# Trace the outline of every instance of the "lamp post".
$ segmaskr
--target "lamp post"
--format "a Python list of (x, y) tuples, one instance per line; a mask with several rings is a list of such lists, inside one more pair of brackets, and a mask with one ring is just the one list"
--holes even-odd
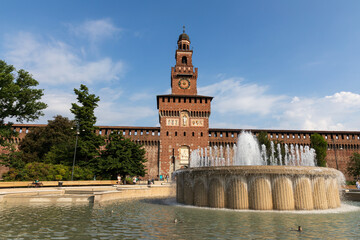
[(80, 133), (79, 127), (79, 123), (77, 121), (76, 126), (76, 139), (74, 153), (73, 163), (72, 168), (71, 181), (73, 181), (74, 168), (75, 164), (76, 156), (76, 152), (78, 140), (78, 137)]

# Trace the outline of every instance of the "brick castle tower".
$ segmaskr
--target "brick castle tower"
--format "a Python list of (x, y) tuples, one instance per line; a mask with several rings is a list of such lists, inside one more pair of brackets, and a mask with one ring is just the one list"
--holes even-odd
[(170, 174), (177, 169), (185, 167), (189, 165), (191, 151), (199, 147), (203, 148), (209, 145), (209, 118), (211, 111), (211, 105), (212, 97), (197, 95), (197, 79), (198, 73), (197, 68), (194, 69), (192, 62), (192, 56), (193, 52), (190, 48), (190, 38), (184, 31), (179, 37), (177, 44), (177, 49), (175, 53), (176, 64), (171, 69), (171, 94), (157, 96), (157, 107), (159, 111), (160, 133), (159, 175), (165, 175)]

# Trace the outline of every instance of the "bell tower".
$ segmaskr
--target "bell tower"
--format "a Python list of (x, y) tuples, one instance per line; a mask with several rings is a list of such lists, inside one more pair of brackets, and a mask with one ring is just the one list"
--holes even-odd
[(193, 52), (190, 48), (190, 40), (189, 36), (185, 32), (185, 27), (183, 27), (183, 33), (179, 37), (177, 44), (177, 49), (175, 53), (175, 58), (176, 62), (175, 66), (171, 68), (171, 84), (172, 94), (183, 95), (197, 95), (197, 68), (194, 69), (192, 62), (192, 56)]
[(198, 75), (197, 68), (194, 69), (192, 62), (192, 56), (193, 52), (190, 48), (190, 39), (184, 29), (182, 34), (180, 34), (177, 43), (177, 49), (175, 53), (175, 66), (171, 68), (171, 94), (161, 95), (157, 95), (157, 107), (159, 112), (160, 134), (159, 169), (159, 175), (167, 175), (178, 169), (190, 166), (190, 156), (192, 151), (199, 148), (206, 148), (209, 144), (209, 119), (211, 111), (211, 105), (212, 97), (197, 95), (197, 77)]

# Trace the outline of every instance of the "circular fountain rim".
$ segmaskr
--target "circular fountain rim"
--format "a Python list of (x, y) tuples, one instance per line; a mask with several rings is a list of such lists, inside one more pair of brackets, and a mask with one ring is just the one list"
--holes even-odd
[(341, 172), (333, 168), (318, 167), (302, 166), (282, 166), (260, 165), (246, 165), (244, 166), (222, 166), (200, 167), (180, 169), (175, 172), (179, 172), (177, 173), (184, 172), (188, 172), (199, 173), (208, 172), (213, 174), (218, 172), (219, 173), (223, 173), (221, 172), (232, 174), (240, 173), (243, 174), (259, 174), (282, 175), (286, 174), (309, 175), (329, 176), (335, 177), (333, 176), (338, 176)]

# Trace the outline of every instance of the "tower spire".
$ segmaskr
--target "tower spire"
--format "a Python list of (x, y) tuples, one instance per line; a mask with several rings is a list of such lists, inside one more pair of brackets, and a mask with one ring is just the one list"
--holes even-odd
[(185, 25), (183, 25), (183, 33), (185, 33)]

